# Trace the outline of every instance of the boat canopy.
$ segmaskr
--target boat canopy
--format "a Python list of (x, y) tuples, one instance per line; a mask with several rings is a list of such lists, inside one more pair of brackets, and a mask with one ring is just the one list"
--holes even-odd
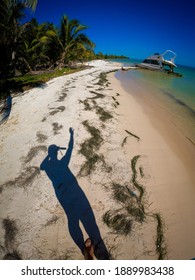
[[(170, 62), (176, 67), (175, 63), (174, 62), (175, 59), (177, 55), (172, 51), (171, 50), (167, 50), (162, 54), (161, 55), (164, 60), (164, 61), (169, 62)], [(173, 54), (171, 55), (170, 60), (166, 59), (165, 56), (169, 53)]]

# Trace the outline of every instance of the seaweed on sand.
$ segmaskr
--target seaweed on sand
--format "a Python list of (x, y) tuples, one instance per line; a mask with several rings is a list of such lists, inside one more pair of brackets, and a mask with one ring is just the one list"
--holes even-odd
[[(47, 147), (43, 145), (39, 145), (39, 146), (32, 147), (29, 151), (27, 155), (24, 159), (24, 163), (29, 163), (33, 158), (37, 156), (37, 154), (41, 151), (45, 152), (47, 151)], [(43, 135), (38, 134), (39, 136), (39, 140), (40, 138), (45, 139), (45, 136)]]
[(109, 113), (109, 112), (104, 110), (102, 107), (98, 106), (96, 108), (96, 112), (99, 116), (99, 119), (104, 122), (114, 117)]
[(53, 215), (47, 222), (45, 225), (45, 227), (49, 226), (54, 224), (58, 221), (59, 217), (55, 215)]
[(127, 140), (128, 137), (126, 136), (123, 140), (122, 145), (121, 143), (121, 147), (122, 147), (126, 144)]
[(64, 126), (57, 124), (59, 123), (54, 122), (56, 123), (52, 123), (54, 134), (55, 135), (59, 134), (59, 129), (60, 131), (63, 127)]
[(113, 198), (121, 204), (122, 204), (124, 211), (126, 210), (130, 215), (133, 219), (141, 223), (145, 220), (145, 213), (143, 205), (140, 203), (139, 199), (136, 195), (127, 185), (123, 185), (115, 183), (113, 183), (112, 186), (113, 194)]
[(117, 210), (118, 211), (114, 211), (108, 210), (103, 216), (103, 220), (106, 225), (111, 228), (115, 233), (124, 235), (126, 236), (131, 233), (132, 227), (132, 221), (130, 217), (126, 214)]
[(138, 173), (142, 179), (144, 175), (142, 167), (137, 168), (137, 162), (140, 156), (138, 155), (133, 157), (131, 161), (132, 176), (131, 181), (131, 185), (127, 184), (122, 185), (117, 183), (112, 183), (112, 191), (113, 199), (118, 202), (121, 208), (114, 210), (110, 210), (106, 212), (103, 216), (103, 221), (114, 233), (118, 234), (127, 235), (131, 233), (132, 228), (136, 222), (140, 224), (146, 221), (147, 216), (153, 217), (157, 223), (156, 235), (156, 239), (155, 243), (156, 251), (159, 260), (165, 259), (167, 253), (164, 234), (164, 223), (160, 214), (158, 213), (150, 213), (145, 210), (145, 190), (144, 186), (139, 183), (137, 179)]
[(19, 253), (15, 250), (11, 253), (9, 252), (5, 254), (5, 257), (4, 255), (3, 260), (22, 260), (22, 258)]
[(40, 143), (45, 142), (43, 141), (47, 140), (48, 137), (40, 132), (37, 132), (36, 137), (37, 135), (37, 141)]
[(115, 72), (118, 70), (116, 69), (106, 72), (101, 72), (99, 76), (99, 82), (98, 80), (97, 85), (104, 86), (108, 87), (110, 83), (109, 82), (107, 78), (107, 74), (110, 73)]
[(37, 175), (40, 174), (40, 169), (38, 167), (34, 166), (30, 166), (30, 167), (25, 168), (23, 172), (21, 172), (21, 174), (13, 180), (8, 181), (3, 184), (2, 187), (2, 188), (7, 187), (17, 186), (18, 187), (24, 187), (24, 189), (27, 185), (31, 185), (34, 181)]
[(79, 102), (83, 104), (84, 106), (84, 110), (89, 111), (93, 110), (92, 109), (92, 108), (89, 103), (88, 100), (89, 99), (84, 99), (86, 100), (80, 100)]
[(5, 247), (7, 248), (11, 248), (13, 245), (14, 240), (15, 242), (15, 237), (18, 230), (16, 224), (14, 220), (9, 220), (11, 219), (7, 218), (3, 220), (3, 227), (5, 231)]
[[(113, 116), (107, 111), (102, 108), (103, 107), (98, 106), (95, 100), (97, 98), (89, 98), (82, 101), (80, 99), (80, 104), (81, 102), (84, 106), (84, 110), (86, 110), (90, 111), (94, 109), (95, 111), (96, 109), (96, 114), (98, 115), (100, 120), (104, 122), (112, 118)], [(93, 105), (90, 105), (88, 100), (89, 100), (92, 99), (92, 101)]]
[(100, 161), (101, 160), (101, 156), (96, 153), (95, 151), (99, 149), (103, 141), (103, 139), (99, 130), (93, 126), (90, 125), (87, 120), (82, 123), (87, 130), (91, 135), (91, 137), (85, 140), (81, 145), (79, 152), (81, 154), (86, 158), (86, 162), (81, 166), (79, 173), (80, 176), (84, 176), (88, 175), (94, 170), (96, 163)]
[(137, 155), (136, 157), (135, 155), (131, 161), (131, 165), (132, 171), (133, 173), (132, 178), (131, 180), (136, 189), (139, 191), (139, 199), (141, 203), (144, 193), (145, 190), (143, 185), (140, 184), (137, 180), (137, 172), (136, 167), (137, 161), (140, 157), (140, 155)]
[(7, 218), (3, 220), (3, 227), (5, 231), (4, 239), (4, 246), (3, 248), (6, 252), (3, 258), (5, 260), (20, 260), (22, 259), (20, 255), (14, 248), (15, 238), (18, 231), (16, 224), (17, 223), (13, 220), (9, 220), (11, 219)]
[(156, 250), (158, 254), (158, 258), (159, 260), (163, 260), (165, 257), (167, 253), (165, 241), (163, 227), (164, 227), (162, 218), (160, 214), (158, 213), (156, 213), (153, 215), (154, 217), (157, 221), (157, 235), (155, 245), (156, 243)]
[(57, 108), (51, 108), (52, 111), (49, 112), (49, 115), (54, 115), (60, 112), (63, 112), (65, 110), (65, 106), (60, 106)]
[(105, 72), (101, 72), (103, 73), (100, 73), (99, 78), (99, 82), (98, 80), (97, 85), (104, 86), (107, 82), (108, 84), (107, 74)]
[(91, 91), (89, 92), (95, 95), (93, 97), (89, 97), (89, 99), (94, 100), (100, 98), (104, 98), (105, 96), (106, 95), (93, 91)]
[(89, 124), (87, 120), (82, 123), (89, 133), (90, 133), (91, 137), (87, 139), (80, 145), (81, 147), (79, 151), (79, 153), (83, 155), (86, 159), (85, 163), (81, 166), (78, 176), (86, 176), (91, 174), (91, 173), (95, 168), (97, 163), (101, 162), (102, 163), (104, 168), (107, 172), (111, 172), (111, 167), (106, 164), (105, 160), (103, 155), (99, 155), (96, 151), (98, 151), (103, 142), (103, 138), (100, 132), (100, 130)]

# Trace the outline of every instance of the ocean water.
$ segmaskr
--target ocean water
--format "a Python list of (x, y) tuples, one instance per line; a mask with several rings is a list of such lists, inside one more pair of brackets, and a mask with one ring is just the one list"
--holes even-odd
[[(159, 100), (166, 110), (167, 113), (171, 115), (175, 124), (188, 139), (195, 145), (195, 68), (185, 66), (177, 65), (179, 66), (173, 70), (183, 76), (180, 77), (170, 74), (164, 72), (147, 70), (138, 68), (134, 70), (125, 71), (119, 71), (115, 76), (120, 79), (122, 82), (125, 81), (124, 85), (131, 87), (131, 83), (132, 79), (135, 84), (142, 86), (150, 91), (150, 98), (151, 96)], [(120, 60), (124, 67), (133, 66), (137, 63), (141, 63), (141, 60)], [(120, 72), (123, 72), (121, 76)]]

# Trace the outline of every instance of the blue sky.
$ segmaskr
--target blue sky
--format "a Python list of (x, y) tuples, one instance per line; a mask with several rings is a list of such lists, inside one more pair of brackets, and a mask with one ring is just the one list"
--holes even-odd
[(100, 52), (111, 54), (125, 55), (131, 58), (144, 58), (156, 52), (163, 53), (166, 49), (170, 49), (177, 53), (176, 63), (186, 65), (195, 66), (195, 7), (194, 9), (195, 0), (165, 0), (161, 1), (149, 0), (85, 0), (38, 0), (37, 10), (33, 13), (27, 12), (26, 20), (32, 17), (36, 17), (39, 23), (47, 21), (52, 22), (56, 25), (59, 25), (61, 16), (65, 14), (71, 19), (75, 18), (79, 20), (81, 24), (86, 25), (89, 27), (85, 32), (88, 36), (96, 45), (95, 52)]

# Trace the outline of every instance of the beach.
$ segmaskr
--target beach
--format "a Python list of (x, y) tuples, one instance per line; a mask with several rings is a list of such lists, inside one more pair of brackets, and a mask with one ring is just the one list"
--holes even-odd
[[(55, 194), (52, 182), (40, 166), (46, 156), (50, 145), (55, 145), (68, 148), (70, 137), (69, 127), (74, 129), (74, 143), (69, 168), (89, 202), (103, 241), (109, 253), (111, 259), (190, 259), (194, 257), (195, 247), (195, 227), (194, 212), (195, 190), (195, 176), (193, 170), (195, 159), (194, 144), (185, 137), (174, 123), (161, 104), (151, 98), (145, 98), (143, 93), (148, 90), (133, 82), (127, 87), (122, 78), (123, 72), (119, 63), (100, 61), (87, 63), (91, 68), (51, 80), (42, 86), (13, 97), (11, 113), (7, 121), (0, 126), (0, 221), (0, 258), (43, 259), (66, 259), (81, 260), (85, 258), (71, 237), (67, 217)], [(89, 236), (80, 221), (80, 225), (85, 239)], [(57, 159), (62, 158), (66, 151), (61, 149)]]

